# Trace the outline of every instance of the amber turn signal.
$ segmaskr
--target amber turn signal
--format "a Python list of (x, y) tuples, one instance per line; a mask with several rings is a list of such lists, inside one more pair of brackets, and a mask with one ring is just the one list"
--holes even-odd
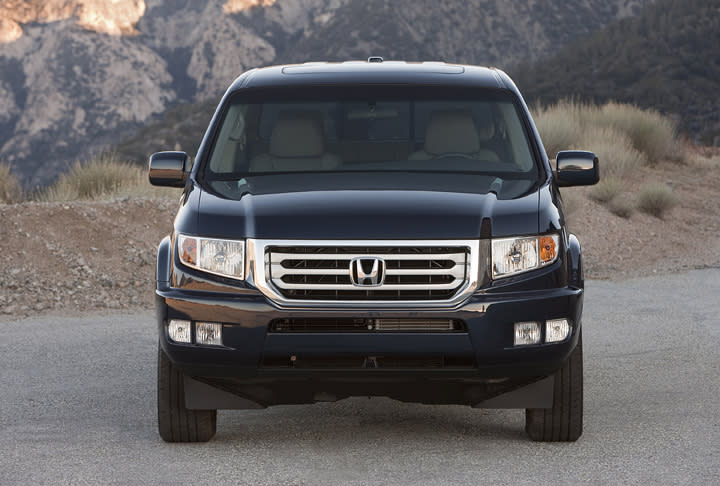
[(178, 245), (180, 256), (181, 261), (187, 264), (192, 265), (196, 265), (198, 260), (197, 259), (197, 239), (192, 237), (188, 237), (184, 235), (179, 235), (179, 240)]
[(557, 255), (557, 244), (556, 242), (557, 236), (540, 236), (539, 255), (541, 264), (545, 264), (554, 261)]

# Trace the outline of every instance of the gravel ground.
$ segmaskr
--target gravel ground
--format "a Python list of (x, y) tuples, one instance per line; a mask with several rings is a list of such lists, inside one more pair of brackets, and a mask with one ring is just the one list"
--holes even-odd
[(305, 406), (282, 406), (263, 410), (219, 412), (218, 434), (208, 445), (166, 444), (157, 436), (155, 413), (155, 326), (151, 311), (132, 314), (98, 314), (81, 318), (46, 316), (16, 321), (0, 317), (0, 383), (0, 485), (132, 484), (261, 485), (582, 485), (720, 485), (720, 420), (716, 411), (720, 378), (720, 300), (720, 269), (626, 280), (588, 282), (584, 318), (585, 382), (585, 433), (576, 444), (535, 444), (525, 437), (522, 411), (480, 410), (457, 406), (428, 406), (362, 398)]
[(172, 199), (125, 198), (111, 201), (52, 203), (27, 203), (12, 205), (0, 205), (0, 249), (10, 260), (0, 267), (0, 315), (28, 316), (61, 311), (76, 314), (104, 309), (128, 309), (149, 308), (153, 301), (156, 248), (163, 236), (169, 233), (178, 203)]

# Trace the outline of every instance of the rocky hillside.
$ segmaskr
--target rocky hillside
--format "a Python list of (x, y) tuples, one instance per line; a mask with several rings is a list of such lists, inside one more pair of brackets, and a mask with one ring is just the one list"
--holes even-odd
[(281, 61), (290, 61), (303, 58), (305, 53), (318, 60), (365, 59), (370, 52), (389, 58), (412, 60), (442, 60), (483, 65), (494, 65), (506, 68), (522, 61), (534, 61), (551, 53), (581, 35), (590, 33), (619, 18), (635, 14), (645, 2), (630, 0), (581, 1), (565, 0), (547, 2), (520, 0), (473, 0), (455, 1), (417, 0), (401, 2), (394, 0), (364, 0), (349, 2), (333, 11), (328, 12), (296, 41), (278, 55)]
[(108, 147), (176, 104), (217, 98), (235, 76), (247, 68), (273, 63), (326, 59), (366, 58), (370, 53), (405, 59), (442, 59), (459, 62), (508, 66), (523, 60), (540, 60), (577, 37), (634, 13), (652, 0), (560, 0), (553, 2), (528, 2), (524, 0), (404, 0), (210, 0), (203, 2), (184, 0), (0, 0), (0, 146), (0, 160), (8, 162), (29, 187), (48, 183), (72, 161)]

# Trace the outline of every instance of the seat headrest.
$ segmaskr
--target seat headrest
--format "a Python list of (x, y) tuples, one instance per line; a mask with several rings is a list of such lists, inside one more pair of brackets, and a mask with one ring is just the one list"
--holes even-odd
[(310, 157), (321, 156), (324, 152), (323, 128), (321, 112), (280, 112), (271, 134), (269, 151), (272, 156), (279, 157)]
[(495, 117), (491, 108), (487, 106), (475, 115), (474, 119), (477, 130), (478, 136), (481, 142), (488, 142), (495, 136), (496, 132)]
[(431, 114), (426, 131), (424, 147), (425, 151), (433, 155), (448, 153), (458, 153), (471, 154), (480, 151), (480, 144), (477, 131), (471, 113), (467, 111), (438, 111)]

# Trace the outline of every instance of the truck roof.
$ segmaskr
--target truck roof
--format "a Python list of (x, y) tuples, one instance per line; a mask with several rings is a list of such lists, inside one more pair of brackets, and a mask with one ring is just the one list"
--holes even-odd
[(228, 93), (247, 88), (282, 86), (364, 84), (399, 84), (468, 86), (516, 90), (514, 84), (504, 72), (496, 68), (435, 62), (380, 61), (372, 57), (370, 61), (320, 62), (309, 62), (301, 64), (273, 66), (251, 70), (238, 77), (230, 87)]

